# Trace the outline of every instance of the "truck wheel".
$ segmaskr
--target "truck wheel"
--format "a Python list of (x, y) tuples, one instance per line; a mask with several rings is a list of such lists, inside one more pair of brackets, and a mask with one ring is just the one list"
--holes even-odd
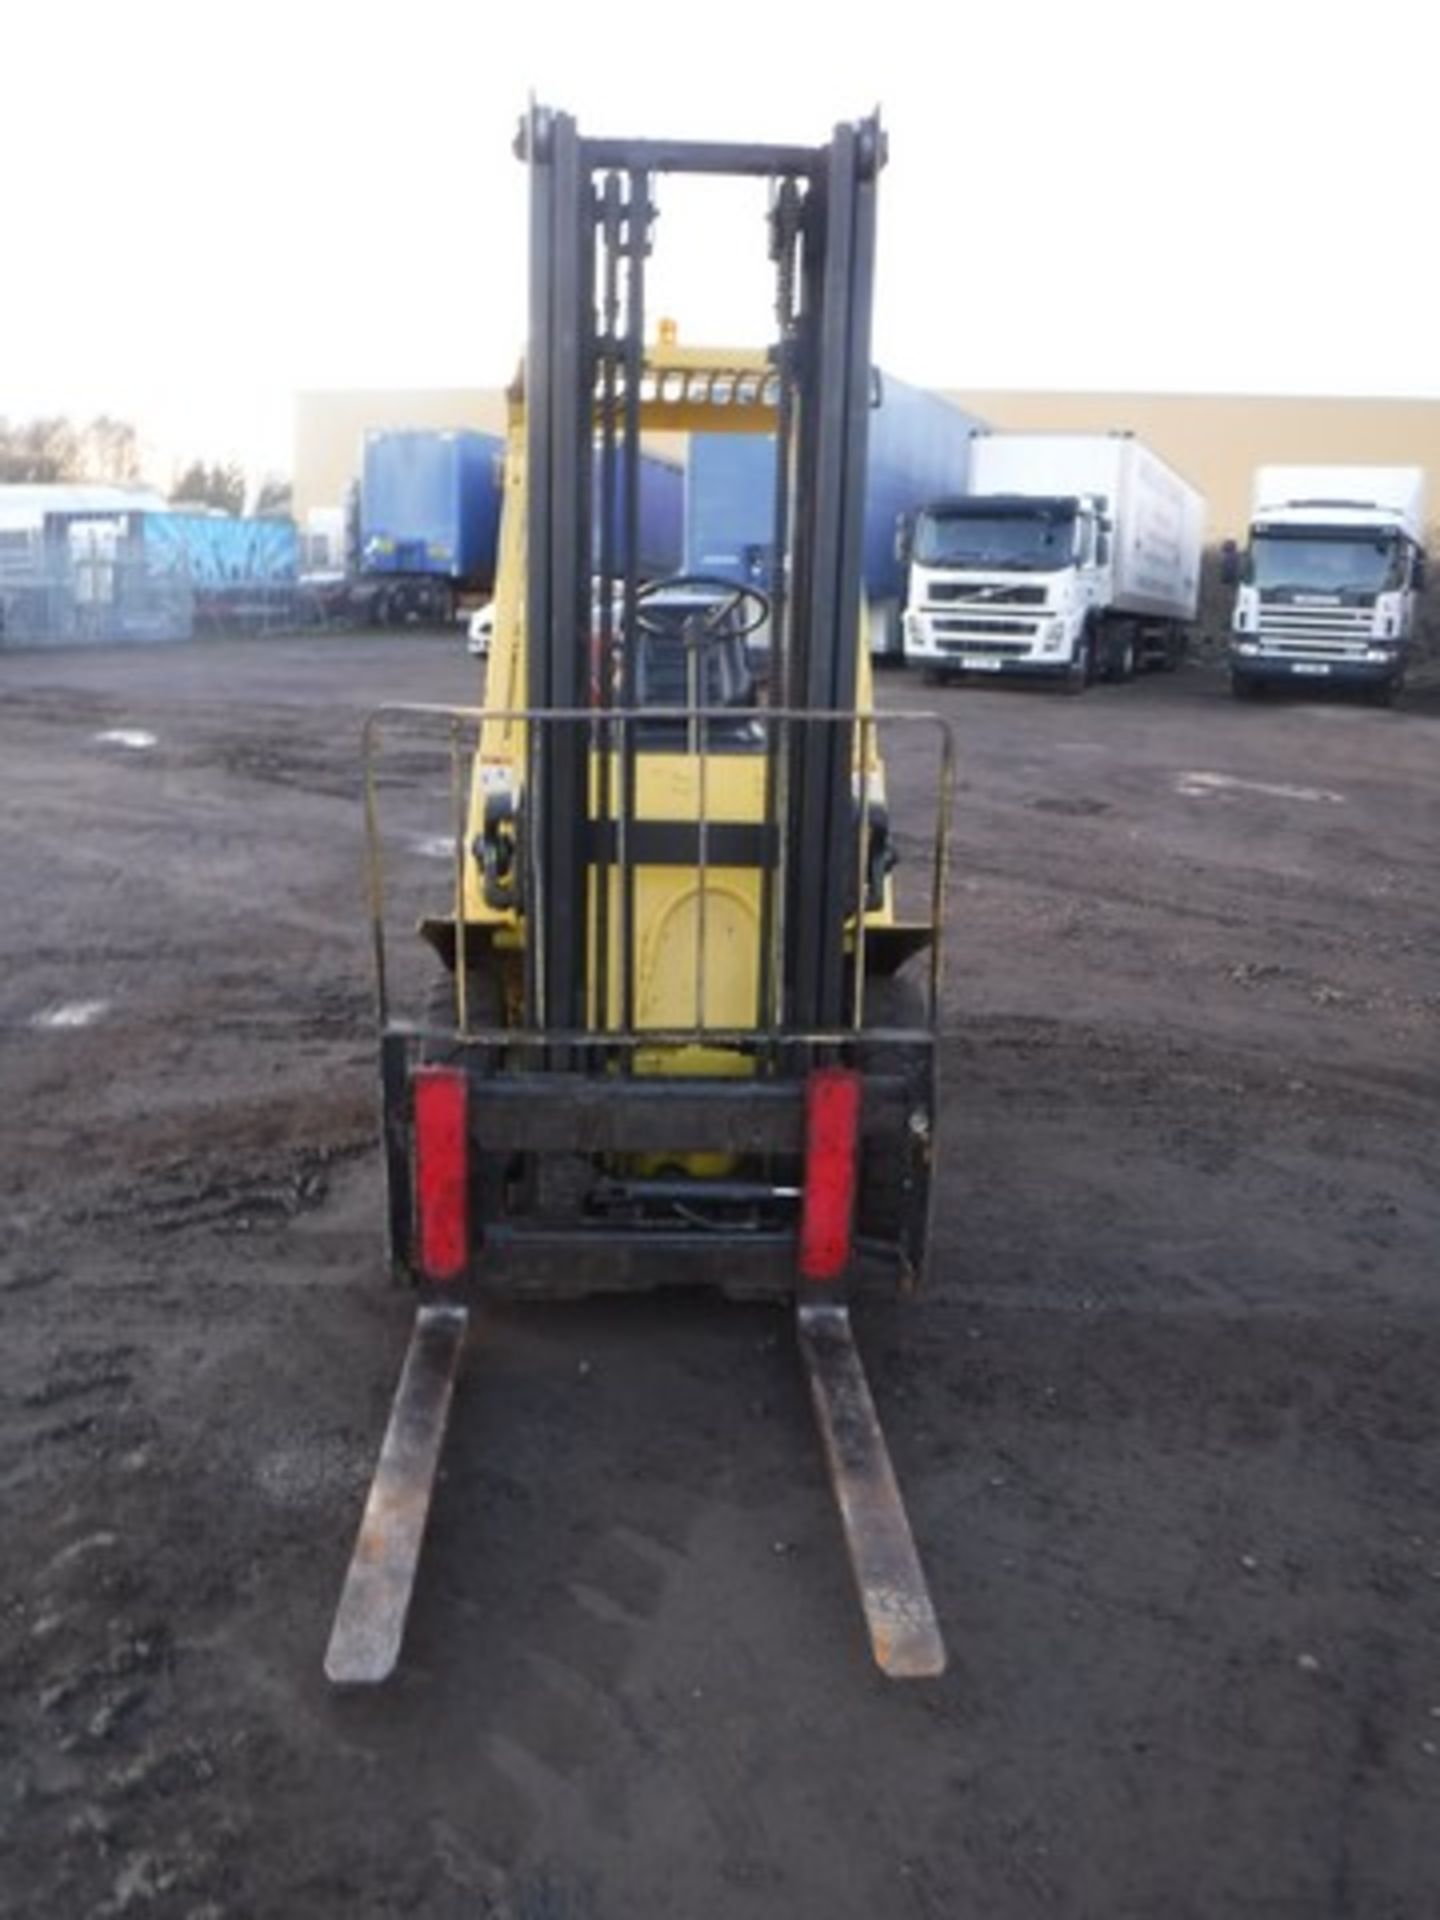
[(1105, 666), (1105, 650), (1102, 643), (1104, 637), (1099, 621), (1092, 621), (1085, 631), (1081, 643), (1081, 654), (1085, 684), (1093, 684), (1102, 678), (1102, 671)]
[(1111, 677), (1116, 681), (1123, 682), (1133, 679), (1137, 671), (1137, 644), (1133, 627), (1127, 632)]

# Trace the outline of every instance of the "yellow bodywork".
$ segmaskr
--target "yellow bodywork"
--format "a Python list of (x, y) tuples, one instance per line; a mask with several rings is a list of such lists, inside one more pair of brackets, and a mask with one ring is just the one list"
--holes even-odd
[[(702, 886), (699, 868), (641, 865), (634, 867), (635, 1029), (697, 1029), (695, 1043), (643, 1049), (636, 1066), (651, 1072), (730, 1074), (750, 1071), (744, 1055), (700, 1042), (698, 1028), (750, 1029), (758, 1025), (763, 873), (757, 868), (707, 865)], [(526, 762), (526, 428), (523, 395), (517, 382), (510, 395), (494, 626), (486, 677), (482, 727), (471, 776), (467, 844), (474, 844), (483, 827), (487, 797), (501, 789), (522, 796)], [(767, 360), (761, 351), (685, 349), (665, 340), (647, 352), (641, 420), (646, 430), (774, 433), (777, 414), (767, 394)], [(635, 822), (699, 822), (702, 811), (712, 827), (761, 824), (765, 813), (766, 753), (647, 751), (635, 748)], [(484, 899), (482, 877), (474, 861), (466, 863), (463, 917), (498, 953), (522, 951), (525, 939), (524, 912), (493, 907)], [(607, 1007), (599, 1009), (592, 983), (587, 1022), (612, 1031), (621, 1024), (619, 875), (613, 864), (605, 869), (611, 889)], [(865, 781), (871, 804), (884, 803), (883, 773), (874, 728), (856, 728), (856, 782)], [(618, 818), (619, 769), (613, 760), (607, 783), (597, 751), (590, 769), (591, 819)], [(873, 712), (871, 669), (862, 607), (855, 711)], [(883, 906), (867, 914), (867, 925), (894, 924), (893, 891), (887, 882)], [(596, 880), (591, 875), (591, 952), (595, 941)]]

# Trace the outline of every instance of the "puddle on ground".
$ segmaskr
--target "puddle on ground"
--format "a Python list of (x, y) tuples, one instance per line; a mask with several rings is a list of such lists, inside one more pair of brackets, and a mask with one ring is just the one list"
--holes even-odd
[(93, 736), (96, 744), (118, 746), (130, 750), (147, 750), (157, 745), (157, 736), (143, 729), (117, 728), (102, 731)]
[(411, 841), (412, 850), (421, 857), (454, 860), (455, 856), (455, 839), (451, 836), (438, 834), (414, 836)]
[(32, 1027), (42, 1030), (84, 1028), (96, 1022), (108, 1009), (110, 1002), (102, 999), (58, 1003), (35, 1014), (30, 1023)]
[(1216, 772), (1195, 771), (1181, 773), (1176, 780), (1176, 791), (1182, 795), (1195, 797), (1230, 791), (1315, 804), (1344, 804), (1344, 795), (1330, 790), (1261, 782)]

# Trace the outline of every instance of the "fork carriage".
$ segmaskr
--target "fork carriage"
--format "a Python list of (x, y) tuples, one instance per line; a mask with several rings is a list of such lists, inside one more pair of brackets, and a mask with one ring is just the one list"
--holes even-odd
[[(423, 923), (445, 972), (425, 1018), (395, 1019), (390, 1008), (378, 804), (372, 805), (371, 863), (382, 1014), (382, 1080), (391, 1261), (400, 1279), (474, 1293), (569, 1295), (670, 1284), (712, 1284), (737, 1297), (789, 1297), (805, 1279), (915, 1285), (922, 1271), (928, 1215), (935, 1093), (934, 993), (939, 959), (926, 925), (896, 918), (894, 856), (877, 746), (882, 731), (933, 735), (937, 790), (930, 878), (932, 900), (943, 879), (950, 742), (927, 716), (671, 707), (605, 715), (393, 710), (370, 723), (370, 793), (388, 732), (428, 733), (462, 764), (497, 718), (524, 730), (532, 753), (548, 735), (582, 732), (589, 763), (583, 929), (587, 990), (575, 1025), (535, 1017), (542, 984), (527, 926), (534, 842), (522, 785), (480, 752), (454, 850), (460, 911)], [(787, 846), (775, 816), (789, 742), (822, 729), (849, 734), (854, 777), (841, 983), (844, 1024), (806, 1029), (788, 1020), (783, 960)], [(819, 1101), (853, 1101), (852, 1144), (823, 1160), (846, 1231), (824, 1256), (802, 1254), (817, 1196)], [(918, 954), (927, 961), (924, 982), (896, 972)], [(635, 800), (599, 815), (596, 800), (606, 792)]]

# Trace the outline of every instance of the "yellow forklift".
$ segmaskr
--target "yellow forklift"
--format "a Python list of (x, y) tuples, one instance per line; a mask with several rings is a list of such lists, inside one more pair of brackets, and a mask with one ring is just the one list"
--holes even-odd
[[(396, 1665), (469, 1315), (488, 1298), (551, 1298), (697, 1284), (784, 1304), (792, 1313), (876, 1661), (892, 1677), (937, 1675), (946, 1657), (850, 1323), (857, 1288), (913, 1288), (923, 1273), (935, 1146), (935, 1034), (952, 743), (933, 715), (875, 712), (864, 632), (860, 555), (867, 421), (876, 393), (869, 349), (876, 187), (886, 150), (878, 118), (842, 125), (819, 147), (584, 138), (569, 116), (532, 106), (516, 146), (530, 173), (530, 336), (511, 402), (494, 638), (481, 709), (384, 709), (366, 725), (367, 783), (391, 1270), (418, 1294), (415, 1328), (332, 1631), (325, 1671), (341, 1685), (382, 1681)], [(765, 228), (774, 283), (774, 340), (767, 349), (712, 351), (645, 336), (647, 267), (656, 238), (658, 185), (677, 173), (766, 183)], [(657, 431), (766, 433), (776, 446), (772, 537), (764, 586), (704, 574), (640, 577), (640, 436)], [(464, 751), (455, 811), (455, 886), (449, 909), (421, 927), (438, 959), (438, 993), (424, 1018), (401, 1019), (391, 1006), (376, 766), (394, 729), (431, 723)], [(927, 734), (936, 770), (920, 913), (901, 918), (881, 740), (900, 733), (910, 754)]]

